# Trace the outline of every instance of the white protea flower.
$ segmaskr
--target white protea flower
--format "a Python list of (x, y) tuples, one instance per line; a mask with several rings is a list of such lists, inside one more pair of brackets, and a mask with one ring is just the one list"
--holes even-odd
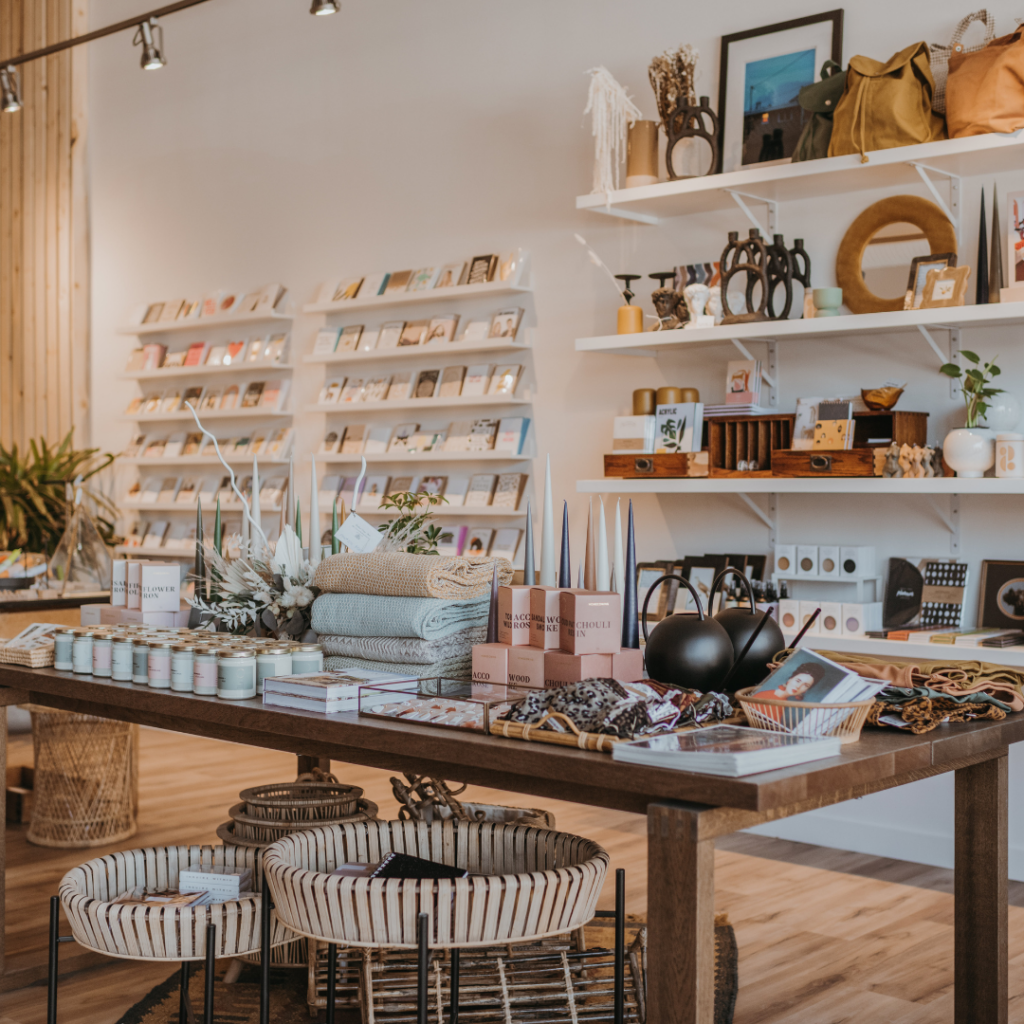
[(274, 562), (280, 574), (287, 579), (297, 576), (301, 569), (303, 563), (301, 543), (291, 526), (286, 523), (277, 542), (274, 558)]

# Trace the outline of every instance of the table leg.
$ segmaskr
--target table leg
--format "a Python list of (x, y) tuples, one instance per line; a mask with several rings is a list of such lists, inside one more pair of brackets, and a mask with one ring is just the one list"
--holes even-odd
[(955, 1024), (1006, 1024), (1008, 1017), (1008, 911), (1007, 754), (955, 771)]
[(698, 838), (699, 811), (659, 802), (648, 806), (648, 904), (647, 915), (649, 942), (648, 1019), (653, 1024), (712, 1024), (714, 1017), (714, 838)]
[(316, 767), (326, 773), (330, 773), (331, 769), (331, 762), (329, 758), (320, 758), (304, 755), (297, 755), (297, 775), (310, 774)]

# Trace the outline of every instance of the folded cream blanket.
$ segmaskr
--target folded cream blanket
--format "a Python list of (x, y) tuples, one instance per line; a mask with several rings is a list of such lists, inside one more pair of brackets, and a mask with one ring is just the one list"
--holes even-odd
[(339, 554), (331, 556), (321, 562), (315, 573), (314, 584), (324, 593), (335, 593), (464, 600), (487, 596), (490, 591), (493, 574), (497, 566), (500, 584), (511, 584), (514, 569), (507, 559), (477, 558), (473, 559), (454, 556), (428, 556), (394, 552), (381, 554)]
[(354, 594), (320, 594), (313, 603), (312, 628), (319, 634), (352, 637), (392, 637), (436, 640), (457, 634), (468, 628), (487, 626), (489, 597), (474, 600), (454, 601), (431, 598), (390, 597)]
[(341, 656), (406, 665), (422, 665), (449, 659), (471, 657), (472, 645), (485, 642), (486, 626), (465, 628), (456, 634), (436, 640), (427, 640), (417, 637), (386, 637), (382, 636), (364, 637), (322, 635), (318, 638), (327, 656)]
[(423, 679), (430, 678), (469, 679), (471, 675), (472, 657), (450, 658), (427, 664), (403, 664), (339, 656), (325, 657), (325, 669), (332, 671), (349, 668), (354, 668), (405, 675)]

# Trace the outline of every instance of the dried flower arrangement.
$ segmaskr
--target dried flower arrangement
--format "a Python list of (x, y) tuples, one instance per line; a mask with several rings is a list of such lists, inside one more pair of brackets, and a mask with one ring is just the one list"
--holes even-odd
[(674, 110), (681, 104), (694, 104), (696, 100), (695, 84), (696, 80), (696, 67), (699, 55), (698, 49), (689, 44), (685, 44), (672, 51), (668, 51), (652, 60), (648, 69), (650, 83), (655, 94), (656, 102), (662, 126), (666, 128)]

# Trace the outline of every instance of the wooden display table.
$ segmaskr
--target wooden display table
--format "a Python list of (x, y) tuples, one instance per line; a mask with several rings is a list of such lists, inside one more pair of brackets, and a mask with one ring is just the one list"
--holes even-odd
[(1004, 1024), (1007, 1020), (1007, 746), (1024, 738), (1024, 714), (1004, 720), (943, 727), (923, 736), (870, 730), (835, 758), (739, 779), (714, 777), (612, 762), (610, 755), (345, 714), (331, 716), (158, 690), (53, 671), (5, 666), (0, 667), (0, 704), (34, 703), (244, 744), (397, 771), (411, 771), (521, 793), (646, 814), (648, 821), (648, 892), (657, 896), (647, 906), (650, 943), (648, 998), (651, 1024), (711, 1024), (713, 1019), (714, 841), (716, 836), (955, 770), (955, 1024)]

